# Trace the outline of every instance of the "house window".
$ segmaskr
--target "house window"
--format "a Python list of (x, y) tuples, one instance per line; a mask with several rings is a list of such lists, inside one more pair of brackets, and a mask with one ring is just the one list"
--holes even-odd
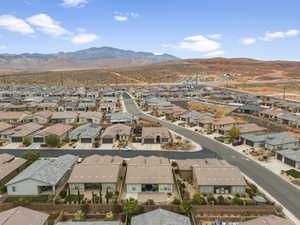
[(12, 186), (12, 192), (16, 192), (16, 187), (14, 186)]

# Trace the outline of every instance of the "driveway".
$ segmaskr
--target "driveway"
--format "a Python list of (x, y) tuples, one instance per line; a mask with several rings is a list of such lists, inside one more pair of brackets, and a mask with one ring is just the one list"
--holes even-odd
[(97, 149), (105, 150), (109, 150), (110, 148), (110, 151), (113, 147), (113, 144), (103, 144)]
[(10, 143), (6, 145), (1, 147), (3, 149), (16, 149), (22, 144), (20, 143)]
[(25, 148), (28, 149), (39, 149), (40, 147), (40, 143), (33, 143), (27, 147)]
[(93, 145), (92, 147), (92, 143), (79, 143), (77, 144), (75, 149), (92, 149)]

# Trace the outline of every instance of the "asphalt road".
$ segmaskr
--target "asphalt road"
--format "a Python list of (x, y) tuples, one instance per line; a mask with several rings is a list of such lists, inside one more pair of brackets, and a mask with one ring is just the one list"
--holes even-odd
[[(241, 154), (222, 144), (208, 138), (200, 134), (194, 132), (185, 128), (182, 128), (168, 122), (160, 120), (145, 114), (137, 107), (129, 95), (124, 94), (124, 100), (127, 111), (136, 115), (140, 117), (151, 121), (158, 122), (167, 128), (175, 132), (192, 140), (200, 145), (204, 148), (216, 153), (219, 156), (231, 164), (239, 167), (241, 171), (265, 190), (270, 194), (278, 201), (296, 217), (297, 217), (300, 222), (300, 190), (290, 184), (282, 179), (277, 175), (273, 173), (267, 169), (263, 167), (254, 161), (247, 158)], [(185, 153), (188, 154), (196, 154), (194, 153)]]

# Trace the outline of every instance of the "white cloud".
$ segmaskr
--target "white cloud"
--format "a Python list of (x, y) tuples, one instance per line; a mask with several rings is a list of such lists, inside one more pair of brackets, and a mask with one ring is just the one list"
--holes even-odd
[(221, 34), (212, 34), (207, 36), (209, 37), (209, 38), (217, 40), (222, 39), (223, 35)]
[(251, 45), (255, 43), (256, 43), (256, 38), (245, 38), (241, 40), (241, 43), (245, 45)]
[(178, 47), (182, 49), (186, 49), (194, 51), (203, 52), (207, 52), (216, 50), (220, 48), (221, 46), (221, 44), (220, 43), (213, 40), (211, 40), (202, 35), (198, 35), (196, 36), (192, 36), (184, 38), (184, 41), (180, 43), (179, 43)]
[(10, 31), (25, 34), (30, 34), (34, 33), (34, 31), (31, 26), (22, 19), (16, 18), (15, 16), (11, 15), (1, 15), (0, 18), (0, 28), (3, 28)]
[(271, 41), (275, 39), (284, 38), (293, 37), (298, 35), (299, 33), (299, 31), (295, 29), (290, 29), (290, 30), (283, 32), (284, 31), (274, 32), (267, 31), (263, 37), (261, 37), (262, 40), (267, 41)]
[(70, 34), (70, 32), (62, 27), (61, 27), (59, 22), (57, 21), (56, 21), (49, 16), (45, 14), (37, 14), (26, 19), (28, 23), (35, 26), (42, 32), (46, 34), (50, 35), (54, 37), (60, 37), (64, 35)]
[(95, 35), (96, 34), (86, 33), (83, 33), (79, 34), (71, 38), (71, 42), (75, 44), (85, 44), (93, 42), (99, 39), (99, 36)]
[(224, 55), (225, 52), (223, 50), (220, 50), (216, 51), (210, 52), (204, 55), (207, 57), (213, 57), (217, 56)]
[(63, 0), (62, 6), (63, 4), (63, 6), (68, 8), (75, 7), (84, 7), (88, 2), (88, 0)]
[(285, 34), (287, 37), (293, 37), (298, 35), (299, 34), (299, 30), (293, 29), (288, 30)]
[(7, 46), (3, 45), (0, 45), (0, 50), (4, 50), (7, 49)]
[(128, 20), (128, 17), (127, 16), (115, 15), (114, 18), (116, 21), (123, 22)]

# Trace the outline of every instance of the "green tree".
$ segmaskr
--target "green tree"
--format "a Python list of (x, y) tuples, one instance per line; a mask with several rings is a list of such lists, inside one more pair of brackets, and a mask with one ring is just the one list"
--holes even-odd
[(240, 128), (236, 127), (232, 127), (229, 131), (229, 133), (228, 133), (231, 140), (232, 141), (238, 139), (240, 135)]
[(48, 146), (53, 147), (58, 147), (60, 143), (60, 140), (58, 136), (56, 135), (50, 135), (46, 137), (45, 142)]
[(128, 219), (130, 220), (132, 216), (134, 216), (142, 212), (142, 208), (138, 205), (138, 201), (136, 199), (130, 198), (128, 199), (127, 199), (124, 205), (124, 210)]
[(192, 203), (198, 205), (205, 204), (206, 202), (204, 197), (199, 193), (195, 193), (192, 200)]
[(31, 140), (30, 137), (25, 137), (23, 140), (23, 145), (27, 147), (28, 146), (31, 144)]
[(186, 215), (189, 215), (193, 207), (191, 203), (191, 201), (187, 200), (183, 200), (180, 205), (179, 207), (180, 211)]
[(30, 150), (31, 151), (27, 151), (22, 154), (22, 158), (26, 159), (30, 165), (32, 163), (40, 158), (40, 154), (39, 152), (35, 152)]

